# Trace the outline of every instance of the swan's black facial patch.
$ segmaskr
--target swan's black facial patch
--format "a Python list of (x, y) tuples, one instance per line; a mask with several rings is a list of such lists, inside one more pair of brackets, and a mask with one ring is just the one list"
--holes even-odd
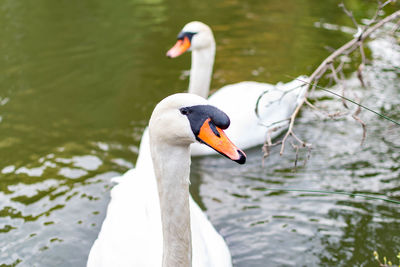
[(211, 119), (209, 123), (210, 127), (215, 135), (219, 137), (219, 134), (216, 128), (217, 127), (224, 129), (228, 128), (230, 124), (230, 120), (228, 116), (224, 112), (213, 106), (209, 105), (195, 105), (197, 106), (184, 107), (180, 109), (180, 113), (188, 117), (193, 133), (197, 137), (200, 131), (201, 126), (203, 125), (205, 121), (209, 118)]
[(209, 124), (210, 128), (217, 137), (220, 137), (220, 133), (218, 131), (216, 127), (212, 121), (209, 121)]
[(196, 34), (198, 33), (193, 32), (180, 32), (177, 37), (178, 40), (183, 40), (185, 36), (188, 37), (188, 38), (191, 43), (192, 37)]

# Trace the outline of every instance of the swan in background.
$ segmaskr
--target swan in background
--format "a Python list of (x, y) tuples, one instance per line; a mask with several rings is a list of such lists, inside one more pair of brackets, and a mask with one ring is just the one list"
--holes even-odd
[[(235, 144), (244, 149), (263, 144), (266, 140), (268, 132), (274, 128), (278, 128), (282, 130), (288, 125), (288, 119), (304, 95), (307, 84), (301, 81), (306, 81), (307, 77), (301, 77), (285, 84), (281, 83), (274, 85), (263, 83), (247, 81), (225, 86), (218, 90), (208, 98), (209, 103), (219, 108), (229, 115), (231, 119), (231, 126), (227, 131), (227, 133)], [(212, 31), (209, 26), (201, 22), (195, 21), (186, 24), (179, 34), (177, 43), (167, 52), (167, 56), (171, 58), (177, 57), (186, 51), (192, 52), (189, 88), (189, 93), (196, 94), (205, 98), (208, 97), (215, 55), (215, 43)], [(204, 155), (216, 153), (207, 147), (196, 144), (192, 144), (192, 155)], [(273, 138), (278, 135), (280, 131), (273, 131), (269, 136)], [(259, 112), (257, 117), (256, 110)]]
[(228, 116), (223, 112), (212, 106), (203, 98), (192, 94), (180, 93), (170, 96), (161, 101), (155, 108), (150, 120), (147, 134), (143, 135), (142, 143), (150, 144), (151, 157), (153, 163), (149, 165), (139, 165), (125, 174), (123, 179), (111, 191), (111, 199), (101, 231), (90, 252), (87, 266), (91, 267), (110, 266), (161, 266), (166, 267), (185, 266), (213, 266), (218, 267), (231, 266), (231, 259), (229, 251), (223, 239), (216, 231), (189, 195), (190, 143), (200, 142), (214, 149), (219, 153), (241, 164), (246, 160), (245, 154), (234, 145), (226, 136), (222, 129), (226, 129), (230, 123)]

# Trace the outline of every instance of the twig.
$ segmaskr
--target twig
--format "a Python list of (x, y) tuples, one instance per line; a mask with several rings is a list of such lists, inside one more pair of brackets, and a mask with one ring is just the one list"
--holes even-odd
[(362, 87), (366, 88), (363, 77), (362, 72), (364, 68), (366, 60), (365, 52), (364, 50), (363, 43), (360, 43), (359, 45), (361, 57), (361, 62), (357, 70), (357, 76), (361, 83)]
[[(304, 85), (302, 83), (302, 85), (291, 88), (288, 90), (281, 90), (282, 94), (279, 98), (269, 102), (267, 106), (266, 104), (266, 107), (276, 102), (279, 102), (288, 94), (300, 87)], [(264, 95), (270, 92), (270, 90), (266, 90), (261, 93), (257, 99), (255, 107), (255, 112), (258, 119), (261, 119), (259, 115), (259, 105), (261, 100)], [(279, 90), (278, 86), (274, 86), (275, 88), (275, 89)]]
[(324, 46), (324, 47), (327, 51), (332, 53), (333, 52), (337, 49), (332, 48), (334, 47), (328, 46)]
[(393, 34), (400, 29), (400, 19), (393, 27), (391, 33)]
[(296, 170), (297, 167), (298, 158), (299, 150), (299, 146), (295, 145), (296, 144), (291, 143), (292, 147), (296, 150), (295, 159), (294, 166)]
[(290, 118), (290, 120), (289, 127), (287, 132), (282, 140), (282, 144), (280, 152), (280, 156), (281, 155), (283, 154), (286, 140), (287, 139), (289, 135), (293, 134), (293, 127), (295, 119), (303, 104), (305, 100), (305, 96), (301, 101), (299, 105), (297, 106), (295, 110), (292, 114)]
[(267, 138), (267, 140), (264, 144), (262, 148), (263, 156), (262, 162), (262, 166), (264, 166), (265, 160), (270, 154), (270, 148), (274, 146), (276, 146), (282, 144), (282, 141), (277, 141), (276, 143), (272, 143), (271, 141), (270, 134)]
[(378, 3), (378, 7), (373, 17), (370, 22), (369, 22), (367, 26), (374, 24), (377, 20), (380, 15), (381, 12), (384, 7), (388, 4), (392, 2), (394, 2), (397, 0), (388, 0), (382, 4), (379, 0), (377, 1)]
[[(358, 115), (360, 114), (361, 110), (361, 106), (358, 106), (356, 111), (352, 115), (353, 119), (354, 119), (361, 124), (363, 131), (362, 139), (360, 145), (361, 146), (362, 146), (365, 140), (366, 136), (367, 129), (366, 127), (366, 123), (360, 119)], [(359, 100), (356, 101), (359, 102)]]
[(306, 99), (305, 104), (306, 104), (310, 107), (316, 111), (321, 113), (327, 117), (332, 118), (338, 118), (342, 117), (349, 114), (347, 113), (349, 112), (342, 112), (338, 111), (334, 113), (329, 113), (319, 108), (312, 104)]
[(329, 64), (332, 74), (333, 77), (335, 81), (341, 88), (343, 99), (342, 97), (342, 102), (343, 106), (347, 109), (349, 109), (349, 108), (345, 101), (344, 95), (345, 91), (345, 87), (341, 80), (340, 81), (337, 75), (336, 71), (333, 65), (333, 63), (332, 63), (330, 64)]
[(304, 161), (304, 167), (308, 161), (309, 160), (311, 156), (311, 152), (312, 148), (310, 145), (307, 149), (307, 155)]
[(269, 149), (273, 146), (275, 146), (281, 143), (280, 141), (276, 142), (277, 143), (272, 144), (271, 133), (275, 131), (282, 127), (281, 125), (281, 127), (277, 126), (279, 127), (270, 128), (267, 132), (267, 137), (262, 148), (263, 154), (263, 165), (264, 163), (264, 159), (268, 157), (270, 153), (269, 154), (270, 150)]
[(303, 141), (295, 135), (294, 131), (292, 134), (292, 135), (296, 140), (296, 141), (300, 143), (302, 147), (310, 146), (311, 145)]
[(309, 106), (317, 111), (322, 112), (322, 111), (310, 102), (309, 102), (307, 98), (305, 101), (305, 104), (309, 105)]
[(361, 146), (362, 146), (364, 142), (366, 137), (366, 133), (367, 131), (365, 122), (363, 121), (357, 116), (353, 114), (352, 116), (355, 120), (361, 124), (363, 131), (362, 139), (360, 145)]
[(350, 17), (356, 29), (359, 29), (360, 28), (359, 25), (355, 19), (351, 10), (350, 12), (345, 6), (343, 2), (339, 4), (339, 7), (341, 7), (345, 13), (346, 15)]

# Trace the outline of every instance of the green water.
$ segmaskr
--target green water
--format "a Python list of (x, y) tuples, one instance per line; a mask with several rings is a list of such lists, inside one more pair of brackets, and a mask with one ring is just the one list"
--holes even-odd
[[(167, 95), (186, 90), (188, 83), (187, 71), (190, 67), (190, 55), (185, 55), (173, 60), (165, 58), (165, 53), (175, 42), (176, 35), (186, 22), (199, 19), (212, 27), (217, 43), (217, 49), (212, 88), (216, 89), (226, 84), (247, 80), (275, 83), (290, 80), (289, 76), (308, 74), (329, 54), (325, 47), (338, 47), (353, 37), (349, 33), (317, 26), (322, 23), (352, 27), (351, 22), (337, 6), (339, 1), (302, 0), (298, 1), (240, 1), (232, 0), (210, 1), (145, 0), (115, 1), (35, 1), (3, 0), (0, 6), (0, 264), (24, 266), (84, 266), (91, 246), (99, 232), (109, 199), (111, 178), (132, 168), (136, 160), (140, 138), (155, 104)], [(260, 148), (246, 151), (249, 157), (248, 164), (243, 167), (235, 166), (220, 158), (212, 157), (193, 160), (191, 192), (230, 246), (234, 266), (376, 266), (372, 254), (375, 249), (393, 260), (400, 249), (400, 220), (398, 204), (341, 195), (277, 191), (268, 188), (283, 188), (337, 191), (383, 195), (400, 201), (400, 156), (399, 129), (388, 122), (364, 112), (360, 115), (368, 123), (368, 134), (364, 146), (359, 146), (362, 131), (358, 124), (350, 120), (322, 120), (310, 110), (305, 110), (296, 125), (296, 132), (314, 146), (306, 166), (293, 171), (294, 151), (288, 146), (282, 158), (277, 147), (262, 167)], [(364, 104), (399, 120), (399, 66), (377, 59), (368, 76), (372, 90), (360, 89), (356, 79), (349, 78), (349, 82), (364, 99)], [(352, 0), (345, 3), (360, 18), (374, 14), (375, 1)], [(336, 107), (337, 103), (332, 97), (325, 105)], [(388, 7), (392, 11), (399, 9), (399, 4)], [(303, 160), (308, 156), (304, 153), (299, 156)]]

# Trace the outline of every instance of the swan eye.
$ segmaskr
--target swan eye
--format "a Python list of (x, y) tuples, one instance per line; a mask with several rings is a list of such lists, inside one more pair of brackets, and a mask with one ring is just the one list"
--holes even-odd
[(190, 112), (190, 110), (186, 108), (181, 108), (180, 110), (181, 114), (186, 115), (188, 115)]
[(196, 32), (180, 32), (177, 37), (178, 40), (183, 40), (186, 36), (189, 40), (190, 41), (191, 41), (193, 36), (198, 33)]

